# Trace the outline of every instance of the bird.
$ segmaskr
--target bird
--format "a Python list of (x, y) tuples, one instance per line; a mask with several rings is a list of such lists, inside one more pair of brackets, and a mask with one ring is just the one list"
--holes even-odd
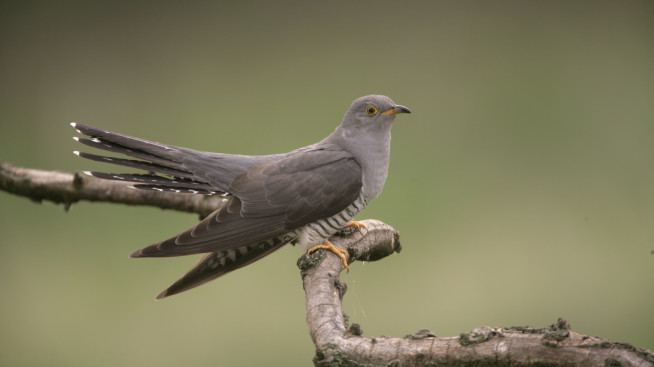
[(411, 113), (410, 109), (383, 95), (367, 95), (354, 100), (336, 129), (323, 140), (286, 153), (255, 156), (208, 152), (158, 143), (73, 122), (71, 126), (79, 133), (72, 139), (86, 146), (123, 156), (105, 155), (74, 151), (75, 155), (90, 160), (138, 169), (145, 173), (113, 173), (83, 171), (88, 175), (103, 179), (128, 182), (133, 189), (224, 197), (226, 203), (191, 228), (171, 238), (143, 248), (131, 254), (132, 258), (165, 257), (205, 254), (198, 264), (158, 295), (160, 299), (194, 288), (256, 261), (291, 243), (309, 252), (325, 249), (339, 256), (344, 267), (348, 268), (348, 252), (328, 241), (330, 237), (344, 230), (365, 227), (364, 223), (353, 221), (354, 217), (382, 192), (388, 174), (392, 126), (397, 114)]

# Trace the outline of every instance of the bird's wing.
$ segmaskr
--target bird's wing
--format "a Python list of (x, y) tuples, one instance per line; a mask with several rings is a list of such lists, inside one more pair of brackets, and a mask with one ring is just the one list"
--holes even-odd
[(351, 154), (333, 145), (324, 145), (309, 149), (294, 151), (283, 159), (255, 167), (236, 178), (228, 191), (243, 201), (241, 213), (245, 218), (260, 218), (278, 214), (284, 214), (286, 229), (294, 229), (311, 222), (337, 214), (357, 199), (362, 189), (362, 171), (360, 165)]
[(194, 227), (170, 239), (147, 247), (134, 253), (132, 257), (162, 257), (221, 251), (261, 242), (290, 232), (304, 225), (336, 214), (356, 200), (362, 188), (362, 174), (361, 167), (352, 155), (337, 147), (328, 145), (295, 151), (279, 158), (252, 167), (234, 180), (227, 191), (233, 196), (225, 207), (213, 213)]

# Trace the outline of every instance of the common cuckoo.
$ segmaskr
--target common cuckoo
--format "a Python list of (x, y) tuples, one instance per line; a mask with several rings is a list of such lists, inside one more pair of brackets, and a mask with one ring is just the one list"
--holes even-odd
[(75, 151), (76, 155), (95, 161), (110, 163), (148, 171), (144, 174), (85, 172), (95, 177), (129, 182), (137, 189), (224, 196), (227, 202), (193, 227), (176, 236), (134, 252), (131, 257), (166, 257), (205, 253), (205, 257), (192, 269), (158, 296), (162, 298), (193, 288), (263, 258), (290, 242), (310, 251), (324, 248), (337, 254), (347, 268), (348, 253), (327, 241), (332, 235), (347, 227), (361, 227), (360, 223), (351, 219), (381, 193), (388, 173), (392, 122), (398, 113), (410, 113), (409, 109), (382, 95), (368, 95), (355, 100), (334, 132), (321, 141), (283, 154), (252, 156), (205, 152), (148, 141), (76, 123), (70, 123), (83, 137), (73, 138), (84, 145), (130, 157), (126, 158), (98, 155)]

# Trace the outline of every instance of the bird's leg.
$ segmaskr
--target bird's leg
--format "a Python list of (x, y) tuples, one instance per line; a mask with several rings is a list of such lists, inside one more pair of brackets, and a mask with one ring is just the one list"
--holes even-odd
[(345, 226), (348, 230), (358, 230), (367, 228), (365, 224), (363, 222), (352, 220), (353, 221), (349, 221)]
[(338, 256), (341, 260), (344, 269), (346, 269), (349, 273), (349, 266), (348, 264), (349, 254), (347, 250), (336, 246), (330, 241), (327, 240), (322, 243), (318, 245), (311, 247), (308, 251), (309, 255), (321, 249), (323, 249), (331, 252)]

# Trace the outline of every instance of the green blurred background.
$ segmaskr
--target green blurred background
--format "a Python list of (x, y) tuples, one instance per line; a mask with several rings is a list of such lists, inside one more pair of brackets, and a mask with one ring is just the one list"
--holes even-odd
[[(153, 140), (205, 150), (250, 154), (281, 152), (315, 142), (333, 130), (353, 98), (370, 93), (386, 94), (415, 111), (399, 118), (394, 130), (391, 170), (384, 194), (359, 217), (380, 218), (401, 230), (404, 252), (378, 263), (356, 264), (345, 278), (350, 287), (344, 306), (353, 321), (361, 323), (366, 335), (404, 335), (426, 327), (441, 335), (454, 335), (482, 324), (544, 326), (564, 316), (577, 331), (654, 349), (654, 113), (654, 3), (650, 1), (382, 2), (105, 2), (58, 2), (2, 1), (0, 5), (0, 159), (28, 167), (74, 171), (108, 167), (74, 159), (69, 121), (78, 121)], [(129, 252), (185, 229), (196, 221), (195, 215), (117, 205), (81, 203), (65, 213), (61, 206), (34, 203), (0, 192), (0, 366), (206, 366), (309, 365), (314, 350), (304, 321), (303, 292), (295, 263), (300, 250), (289, 247), (256, 264), (196, 290), (155, 303), (153, 297), (197, 261), (193, 258), (128, 260)]]

